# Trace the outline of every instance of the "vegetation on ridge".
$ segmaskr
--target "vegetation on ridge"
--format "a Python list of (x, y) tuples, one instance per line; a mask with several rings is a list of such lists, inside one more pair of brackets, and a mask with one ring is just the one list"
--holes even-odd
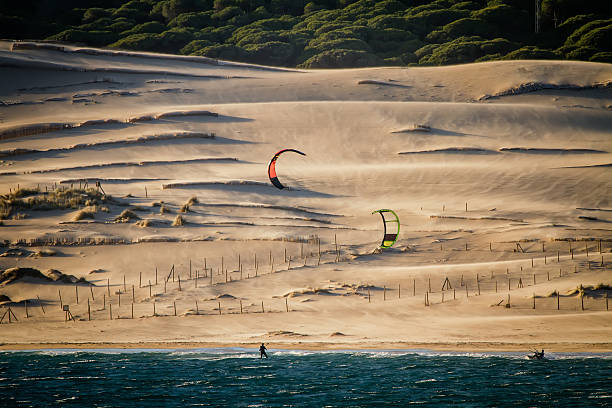
[(312, 0), (98, 0), (89, 1), (87, 9), (77, 0), (46, 1), (25, 0), (17, 3), (4, 3), (0, 8), (0, 37), (20, 39), (43, 39), (128, 50), (152, 51), (201, 56), (269, 65), (312, 68), (377, 66), (382, 65), (439, 65), (503, 59), (565, 59), (612, 62), (612, 2), (608, 0), (541, 0), (541, 31), (535, 34), (534, 0)]

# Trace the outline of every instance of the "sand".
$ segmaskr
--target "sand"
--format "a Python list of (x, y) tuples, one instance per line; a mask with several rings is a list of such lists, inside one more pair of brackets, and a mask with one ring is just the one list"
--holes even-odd
[[(338, 70), (289, 70), (193, 58), (51, 47), (35, 43), (13, 48), (11, 42), (0, 42), (0, 127), (0, 194), (31, 187), (46, 191), (100, 186), (113, 199), (89, 208), (93, 218), (77, 217), (79, 209), (19, 210), (0, 226), (0, 269), (18, 267), (55, 270), (89, 281), (79, 285), (26, 278), (0, 286), (0, 294), (11, 298), (0, 309), (1, 316), (10, 308), (19, 320), (9, 324), (6, 314), (0, 327), (0, 348), (155, 348), (239, 346), (248, 348), (265, 341), (273, 348), (352, 349), (527, 350), (534, 347), (560, 351), (612, 351), (612, 312), (605, 310), (612, 262), (612, 177), (612, 65), (569, 61), (509, 61), (426, 68), (377, 68)], [(383, 234), (380, 216), (371, 211), (392, 208), (401, 218), (401, 233), (393, 249), (377, 251)], [(308, 156), (286, 153), (276, 163), (280, 181), (290, 188), (278, 191), (267, 179), (267, 166), (274, 153), (283, 148), (297, 148)], [(125, 209), (137, 216), (114, 222)], [(76, 320), (65, 322), (64, 303)]]

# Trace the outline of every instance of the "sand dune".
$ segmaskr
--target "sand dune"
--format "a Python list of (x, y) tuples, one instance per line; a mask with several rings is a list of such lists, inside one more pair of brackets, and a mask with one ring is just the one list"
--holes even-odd
[[(612, 118), (606, 106), (612, 105), (611, 64), (565, 61), (501, 61), (457, 66), (298, 71), (192, 57), (105, 50), (29, 42), (0, 42), (0, 102), (0, 236), (0, 270), (9, 277), (17, 269), (50, 270), (92, 283), (75, 285), (74, 280), (15, 279), (0, 287), (0, 301), (20, 318), (17, 323), (2, 324), (1, 347), (40, 347), (40, 343), (78, 346), (86, 344), (177, 345), (244, 345), (269, 340), (274, 347), (526, 349), (544, 345), (549, 350), (612, 350), (610, 313), (606, 308), (612, 258), (610, 175)], [(379, 249), (385, 233), (380, 215), (371, 211), (392, 208), (400, 218), (400, 233), (393, 249)], [(268, 183), (268, 161), (282, 148), (295, 148), (308, 156), (282, 155), (275, 166), (279, 179), (290, 188), (280, 190)], [(69, 305), (77, 321), (65, 323), (61, 305)], [(39, 300), (46, 312), (31, 306), (26, 317), (25, 305)], [(82, 189), (99, 181), (103, 189)]]

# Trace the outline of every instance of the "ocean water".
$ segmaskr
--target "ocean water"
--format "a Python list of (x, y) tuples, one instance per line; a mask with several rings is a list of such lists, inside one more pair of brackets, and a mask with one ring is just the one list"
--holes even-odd
[(0, 406), (67, 407), (189, 407), (193, 406), (232, 407), (352, 407), (406, 406), (445, 407), (599, 407), (612, 406), (612, 354), (551, 354), (547, 360), (532, 361), (517, 353), (446, 353), (422, 351), (361, 351), (318, 352), (269, 350), (270, 359), (260, 360), (256, 350), (234, 349), (203, 349), (199, 350), (52, 350), (0, 352)]

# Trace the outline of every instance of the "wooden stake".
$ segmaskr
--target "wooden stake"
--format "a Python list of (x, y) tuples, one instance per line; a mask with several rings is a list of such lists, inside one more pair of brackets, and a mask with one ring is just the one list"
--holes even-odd
[(152, 297), (152, 287), (150, 279), (149, 282), (149, 297)]
[(112, 320), (112, 305), (113, 304), (109, 303), (109, 320)]
[(532, 257), (531, 262), (531, 266), (533, 269), (534, 265), (534, 261)]
[(536, 308), (535, 297), (536, 299), (535, 294), (536, 293), (533, 293), (533, 307), (534, 311)]
[(558, 290), (556, 290), (557, 298), (557, 310), (560, 310), (560, 294)]
[(398, 284), (398, 299), (401, 299), (401, 284)]
[(79, 304), (78, 293), (78, 284), (75, 284), (75, 291), (76, 299), (76, 303)]
[(174, 300), (173, 302), (174, 312), (174, 316), (177, 316), (176, 306), (176, 302)]
[(107, 282), (107, 292), (110, 300), (111, 293), (110, 295), (110, 280), (108, 277)]
[(139, 272), (139, 288), (142, 288), (142, 272)]
[(42, 303), (39, 296), (37, 294), (37, 297), (39, 305), (40, 306), (43, 313), (44, 315), (45, 313), (45, 311)]
[(27, 304), (27, 299), (24, 299), (24, 304), (25, 308), (26, 318), (30, 318)]
[(118, 305), (120, 308), (121, 304), (121, 291), (116, 292), (118, 293)]
[(386, 301), (386, 286), (384, 286), (383, 289), (383, 300)]
[(416, 279), (413, 279), (413, 296), (416, 296)]
[(59, 288), (58, 291), (59, 297), (60, 309), (63, 310), (63, 304), (61, 295), (61, 291)]
[(158, 270), (156, 266), (155, 271), (155, 285), (159, 284), (158, 283)]
[(244, 313), (243, 312), (243, 309), (242, 300), (240, 300), (240, 314)]
[(179, 291), (182, 291), (181, 284), (180, 274), (178, 274), (178, 279)]
[(262, 300), (261, 305), (262, 309), (262, 313), (265, 313), (264, 307), (264, 303)]
[(285, 298), (286, 308), (286, 312), (289, 312), (288, 304), (288, 300), (286, 296)]
[(126, 282), (125, 273), (123, 277), (124, 288), (124, 292), (127, 292), (126, 286)]
[(93, 286), (90, 286), (90, 289), (92, 301), (95, 301), (93, 290)]
[(583, 293), (580, 294), (581, 306), (581, 310), (584, 311), (584, 304), (583, 297)]
[(533, 277), (533, 284), (535, 287), (536, 283), (536, 275), (534, 272)]
[(156, 302), (154, 299), (153, 306), (153, 316), (157, 316), (156, 311)]
[(134, 304), (132, 301), (131, 306), (131, 319), (134, 319)]
[(192, 276), (192, 262), (190, 258), (189, 263), (189, 277), (191, 280)]
[(560, 260), (560, 253), (561, 252), (557, 251), (557, 261), (559, 264)]
[(91, 316), (90, 303), (88, 298), (87, 302), (88, 310), (88, 320), (91, 321)]
[(106, 304), (105, 297), (106, 299), (106, 295), (104, 292), (103, 297), (103, 310), (106, 309)]
[(370, 289), (368, 289), (368, 302), (371, 303), (371, 298)]

